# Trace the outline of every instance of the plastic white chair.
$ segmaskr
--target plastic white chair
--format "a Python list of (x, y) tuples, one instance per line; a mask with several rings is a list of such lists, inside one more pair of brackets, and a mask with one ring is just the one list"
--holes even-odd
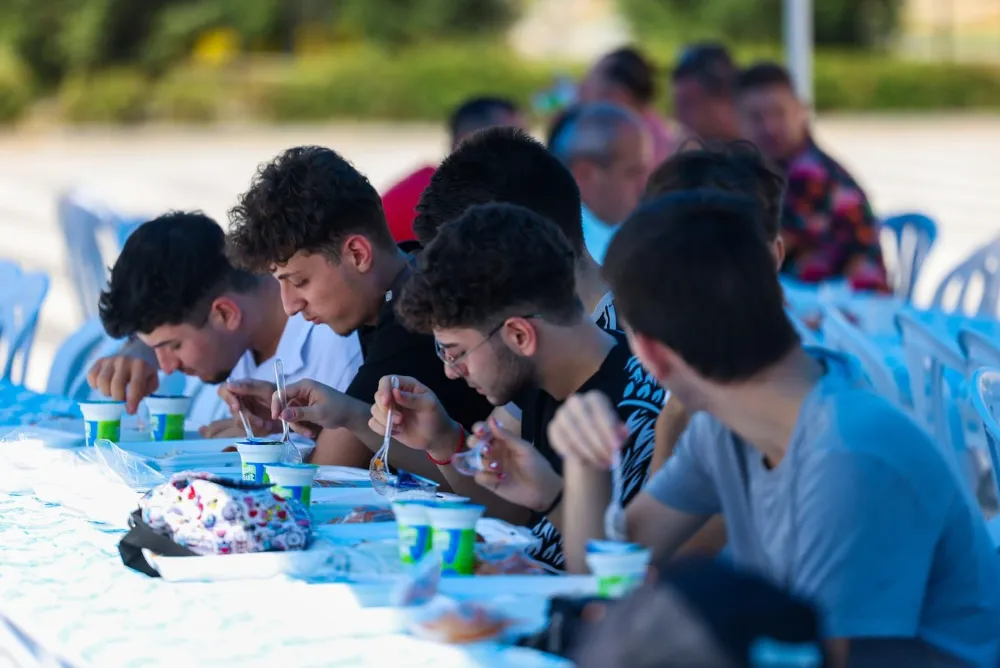
[(985, 367), (1000, 368), (1000, 346), (992, 338), (981, 332), (968, 327), (962, 327), (959, 332), (958, 337), (959, 346), (966, 360), (967, 375), (971, 377), (978, 369)]
[(986, 315), (992, 317), (997, 317), (998, 296), (1000, 298), (1000, 237), (977, 250), (944, 278), (937, 289), (932, 302), (931, 309), (949, 313), (957, 312), (972, 316)]
[(839, 307), (832, 305), (823, 305), (823, 343), (828, 347), (855, 357), (859, 362), (874, 390), (900, 407), (908, 407), (908, 403), (892, 370), (881, 350), (856, 326), (847, 319)]
[(969, 446), (982, 442), (981, 424), (970, 401), (968, 384), (965, 380), (966, 362), (957, 343), (910, 313), (900, 313), (897, 318), (903, 341), (904, 355), (909, 375), (915, 418), (928, 429), (939, 445), (953, 454), (971, 488), (978, 495), (980, 466)]
[(937, 236), (937, 225), (930, 217), (919, 213), (906, 213), (888, 217), (882, 220), (880, 226), (883, 254), (892, 269), (891, 273), (894, 294), (907, 302), (911, 301), (913, 292), (917, 283), (922, 265), (934, 244)]
[(69, 397), (79, 400), (89, 397), (89, 388), (86, 384), (86, 375), (89, 370), (89, 362), (95, 359), (94, 354), (103, 342), (111, 340), (106, 334), (99, 318), (90, 319), (78, 330), (69, 336), (59, 348), (53, 360), (45, 392), (49, 394)]
[[(998, 496), (1000, 496), (1000, 425), (997, 421), (997, 409), (1000, 405), (1000, 371), (995, 368), (984, 368), (973, 373), (972, 382), (973, 389), (972, 402), (981, 421), (992, 463), (993, 481)], [(989, 529), (994, 542), (994, 546), (1000, 549), (1000, 516), (996, 516), (989, 523)]]
[(24, 382), (42, 304), (49, 288), (49, 277), (43, 272), (33, 272), (22, 275), (6, 284), (0, 291), (0, 363), (0, 380), (20, 384)]
[(65, 241), (69, 271), (83, 317), (88, 320), (98, 315), (97, 303), (99, 294), (105, 287), (107, 280), (107, 264), (103, 258), (97, 236), (104, 225), (104, 217), (92, 208), (91, 203), (78, 193), (69, 193), (60, 197), (57, 204), (58, 220)]
[(798, 334), (801, 341), (802, 345), (807, 346), (816, 347), (822, 345), (816, 332), (809, 328), (801, 318), (789, 308), (786, 308), (786, 315)]

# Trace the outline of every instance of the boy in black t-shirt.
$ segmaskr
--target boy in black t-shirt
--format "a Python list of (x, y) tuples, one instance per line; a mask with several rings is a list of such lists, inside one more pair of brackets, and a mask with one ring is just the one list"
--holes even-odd
[[(464, 384), (447, 378), (434, 352), (433, 337), (412, 331), (397, 322), (393, 306), (411, 269), (412, 260), (396, 246), (386, 224), (380, 197), (365, 177), (333, 150), (314, 146), (291, 148), (260, 168), (249, 188), (229, 214), (233, 225), (228, 237), (228, 253), (235, 264), (252, 271), (271, 273), (280, 282), (282, 303), (289, 314), (301, 313), (308, 321), (324, 323), (343, 336), (358, 331), (364, 362), (344, 394), (314, 381), (304, 381), (288, 388), (290, 402), (324, 407), (323, 413), (293, 408), (287, 416), (297, 431), (317, 440), (312, 463), (367, 467), (372, 452), (380, 447), (382, 439), (367, 428), (371, 402), (381, 377), (389, 373), (415, 375), (434, 390), (458, 422), (468, 426), (489, 415), (490, 404)], [(228, 385), (224, 398), (234, 412), (246, 407), (266, 424), (262, 433), (281, 433), (271, 409), (275, 385), (261, 381)], [(425, 458), (401, 454), (393, 463), (410, 471), (441, 477)]]
[[(535, 511), (534, 528), (542, 543), (535, 555), (558, 567), (562, 562), (559, 532), (543, 515), (557, 503), (561, 492), (561, 462), (548, 446), (546, 428), (560, 404), (575, 392), (597, 389), (616, 399), (621, 418), (632, 430), (621, 452), (623, 478), (622, 503), (626, 503), (642, 486), (652, 451), (654, 424), (666, 394), (631, 355), (624, 337), (601, 329), (590, 319), (576, 293), (574, 275), (575, 257), (563, 234), (550, 222), (524, 208), (504, 204), (478, 205), (442, 228), (419, 257), (419, 263), (404, 288), (397, 309), (403, 322), (414, 331), (433, 332), (444, 369), (450, 378), (461, 378), (498, 407), (530, 387), (537, 388), (536, 398), (525, 409), (523, 432), (545, 458), (535, 462), (538, 484), (531, 499), (503, 489), (501, 494)], [(400, 389), (392, 391), (389, 377), (383, 378), (372, 411), (371, 427), (376, 434), (384, 431), (388, 405), (394, 406), (393, 432), (397, 441), (428, 454), (459, 493), (481, 499), (486, 491), (454, 470), (450, 460), (465, 441), (465, 431), (452, 419), (431, 388), (413, 378), (398, 376)], [(531, 448), (492, 419), (489, 425), (476, 427), (479, 438), (515, 440)], [(494, 479), (507, 463), (498, 461), (492, 471)], [(493, 478), (477, 477), (477, 482)]]

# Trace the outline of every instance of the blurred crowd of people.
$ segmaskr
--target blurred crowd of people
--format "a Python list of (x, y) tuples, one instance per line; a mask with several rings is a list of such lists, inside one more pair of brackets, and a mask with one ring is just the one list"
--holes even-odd
[[(660, 77), (652, 62), (635, 48), (621, 48), (599, 59), (578, 85), (574, 102), (553, 118), (546, 134), (546, 145), (573, 172), (584, 202), (585, 239), (589, 252), (600, 263), (617, 226), (635, 209), (650, 173), (675, 151), (693, 147), (749, 140), (787, 181), (781, 216), (781, 236), (786, 252), (781, 272), (809, 283), (844, 277), (855, 289), (888, 291), (887, 278), (880, 250), (876, 218), (864, 192), (852, 175), (818, 145), (810, 130), (810, 112), (797, 97), (788, 71), (779, 64), (764, 61), (741, 69), (724, 46), (708, 42), (683, 49), (669, 76), (675, 119), (667, 119), (656, 107)], [(462, 104), (448, 120), (452, 149), (471, 133), (486, 127), (502, 125), (526, 129), (527, 117), (512, 101), (497, 97), (480, 97)], [(424, 166), (382, 194), (388, 221), (397, 241), (411, 241), (414, 210), (435, 168)]]
[[(203, 433), (242, 436), (236, 414), (244, 410), (257, 434), (280, 433), (279, 417), (315, 444), (313, 463), (366, 467), (388, 431), (394, 439), (392, 463), (485, 506), (488, 514), (531, 529), (538, 539), (533, 558), (569, 572), (584, 572), (590, 540), (625, 541), (651, 550), (659, 573), (631, 597), (580, 614), (594, 625), (576, 659), (584, 666), (737, 665), (1000, 666), (1000, 564), (976, 503), (931, 437), (893, 404), (872, 392), (851, 359), (803, 346), (787, 314), (778, 272), (811, 282), (842, 277), (857, 288), (886, 289), (875, 218), (856, 181), (817, 145), (785, 68), (769, 62), (740, 69), (718, 45), (697, 45), (683, 52), (670, 76), (679, 130), (655, 109), (657, 74), (641, 53), (625, 48), (599, 59), (579, 87), (578, 101), (554, 119), (544, 144), (525, 132), (525, 115), (511, 102), (486, 97), (463, 104), (450, 121), (452, 151), (438, 166), (422, 168), (379, 197), (367, 178), (330, 147), (294, 146), (261, 166), (247, 191), (235, 197), (227, 233), (199, 212), (172, 212), (140, 226), (126, 242), (99, 303), (107, 332), (132, 339), (118, 355), (97, 361), (88, 376), (93, 386), (135, 408), (157, 385), (157, 371), (181, 371), (219, 385), (218, 414)], [(289, 407), (281, 410), (266, 372), (275, 356), (284, 359)], [(457, 453), (479, 451), (483, 466), (470, 478), (451, 465)], [(722, 560), (689, 569), (671, 560), (692, 553)]]

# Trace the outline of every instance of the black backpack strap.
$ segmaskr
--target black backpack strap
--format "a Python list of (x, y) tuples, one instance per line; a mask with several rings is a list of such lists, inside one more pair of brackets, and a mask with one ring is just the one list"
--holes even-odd
[(169, 538), (156, 532), (142, 520), (141, 511), (136, 509), (130, 517), (130, 530), (122, 539), (118, 546), (120, 555), (125, 566), (151, 577), (159, 577), (159, 573), (147, 562), (142, 552), (143, 549), (147, 549), (159, 555), (168, 556), (198, 556), (193, 551), (174, 542)]

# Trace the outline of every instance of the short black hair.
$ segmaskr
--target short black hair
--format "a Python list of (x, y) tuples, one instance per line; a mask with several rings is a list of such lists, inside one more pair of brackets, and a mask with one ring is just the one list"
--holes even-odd
[(737, 94), (742, 94), (756, 89), (773, 86), (783, 86), (794, 92), (794, 84), (788, 70), (783, 66), (774, 62), (765, 61), (756, 63), (741, 71), (736, 80), (736, 88)]
[(768, 241), (778, 239), (786, 180), (764, 157), (752, 142), (741, 140), (720, 144), (715, 144), (689, 140), (673, 155), (656, 168), (648, 180), (644, 195), (645, 201), (674, 192), (701, 189), (714, 189), (746, 195), (757, 199), (764, 210), (762, 222)]
[(616, 159), (616, 141), (622, 129), (631, 126), (644, 133), (644, 125), (641, 117), (621, 106), (606, 102), (596, 102), (581, 105), (563, 119), (558, 130), (550, 138), (548, 150), (570, 168), (576, 160), (586, 160), (594, 162), (605, 168), (612, 166)]
[(239, 197), (238, 204), (228, 213), (232, 224), (228, 239), (230, 257), (235, 264), (255, 272), (271, 272), (275, 265), (285, 264), (296, 252), (322, 253), (335, 262), (339, 260), (342, 242), (350, 235), (361, 234), (381, 248), (394, 248), (394, 242), (387, 225), (380, 197), (367, 178), (334, 150), (317, 146), (304, 146), (288, 149), (270, 162), (260, 166), (248, 190)]
[(109, 284), (99, 297), (99, 312), (103, 326), (111, 337), (122, 338), (139, 333), (148, 334), (160, 326), (187, 323), (200, 327), (207, 321), (212, 301), (227, 291), (246, 292), (259, 285), (259, 277), (233, 267), (227, 259), (225, 251), (225, 234), (217, 222), (200, 212), (170, 212), (141, 225), (130, 235), (110, 272)]
[(579, 189), (572, 175), (563, 164), (540, 143), (519, 129), (507, 127), (493, 127), (475, 134), (453, 151), (435, 171), (417, 206), (413, 228), (419, 240), (425, 247), (433, 240), (441, 226), (458, 217), (473, 205), (501, 202), (521, 206), (552, 221), (564, 234), (578, 257), (583, 251), (582, 207)]
[(671, 76), (672, 81), (676, 82), (686, 79), (695, 79), (708, 95), (715, 97), (728, 97), (732, 96), (737, 69), (727, 48), (723, 44), (712, 42), (706, 42), (688, 45), (681, 53), (676, 63)]
[(558, 324), (568, 324), (583, 315), (583, 306), (575, 292), (575, 255), (558, 227), (543, 217), (523, 207), (500, 203), (473, 206), (458, 218), (441, 227), (434, 239), (419, 256), (418, 266), (407, 282), (397, 305), (397, 312), (409, 330), (428, 333), (438, 328), (474, 328), (485, 332), (510, 317), (536, 315)]
[(644, 204), (619, 228), (609, 247), (602, 270), (615, 296), (617, 310), (630, 328), (668, 346), (701, 375), (718, 382), (734, 382), (748, 379), (778, 361), (798, 344), (797, 334), (786, 316), (782, 292), (760, 221), (760, 205), (752, 199), (710, 189), (670, 194)]
[(502, 114), (514, 115), (519, 112), (517, 105), (510, 100), (498, 97), (484, 97), (472, 98), (464, 102), (452, 112), (448, 123), (449, 131), (453, 141), (458, 136), (495, 125), (497, 117)]
[(642, 105), (650, 104), (655, 99), (657, 92), (657, 74), (656, 67), (639, 49), (630, 46), (618, 49), (607, 54), (600, 59), (599, 64), (601, 74), (608, 80), (624, 88)]

